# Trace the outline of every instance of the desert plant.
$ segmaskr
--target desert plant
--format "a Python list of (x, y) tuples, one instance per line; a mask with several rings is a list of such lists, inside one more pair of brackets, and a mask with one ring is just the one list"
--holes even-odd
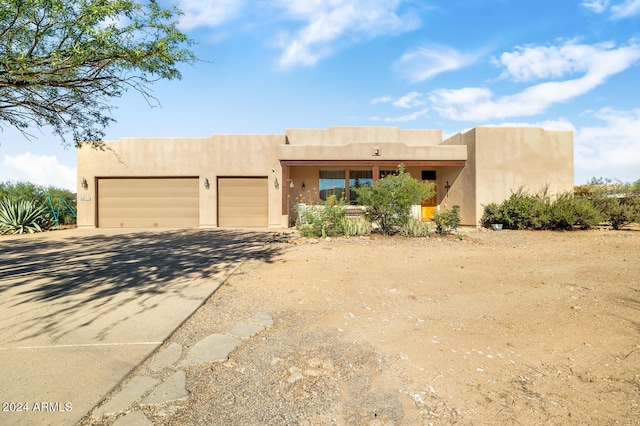
[(572, 230), (574, 226), (578, 226), (582, 229), (588, 229), (595, 226), (600, 222), (601, 218), (600, 214), (589, 200), (583, 197), (577, 197), (570, 193), (562, 193), (557, 196), (551, 205), (550, 214), (550, 218), (547, 227), (551, 229), (562, 230)]
[(432, 220), (436, 226), (436, 232), (440, 234), (447, 234), (452, 232), (456, 230), (460, 223), (460, 217), (459, 212), (460, 206), (454, 205), (451, 210), (446, 211), (437, 213), (433, 216)]
[(410, 217), (406, 224), (403, 225), (401, 229), (401, 234), (407, 237), (429, 237), (431, 230), (431, 226), (428, 222), (424, 222), (414, 218)]
[(494, 203), (490, 203), (484, 206), (483, 214), (481, 218), (480, 222), (483, 227), (489, 227), (493, 224), (504, 224), (506, 220), (505, 219), (503, 210), (501, 205)]
[(505, 227), (511, 229), (543, 229), (548, 225), (550, 214), (550, 199), (545, 188), (537, 194), (533, 195), (527, 192), (524, 187), (520, 187), (519, 189), (511, 194), (509, 198), (502, 203), (501, 208), (503, 214)]
[[(77, 204), (77, 199), (76, 194), (66, 189), (52, 186), (46, 187), (29, 182), (17, 181), (7, 181), (5, 182), (0, 182), (0, 198), (9, 198), (17, 200), (34, 200), (40, 205), (44, 205), (45, 210), (51, 211), (53, 209), (58, 211), (60, 206), (59, 223), (65, 225), (71, 225), (76, 223), (76, 215), (68, 210), (67, 205), (72, 208), (75, 212)], [(50, 197), (51, 202), (47, 202), (47, 197)]]
[(601, 216), (602, 220), (609, 223), (613, 229), (617, 230), (630, 223), (636, 222), (640, 222), (640, 193), (631, 185), (626, 185), (610, 180), (589, 184), (583, 195), (589, 199)]
[(17, 234), (41, 232), (48, 229), (51, 225), (51, 221), (49, 215), (45, 211), (36, 201), (30, 200), (18, 200), (5, 198), (0, 201), (0, 234)]
[(316, 205), (306, 206), (306, 210), (299, 212), (300, 219), (295, 226), (303, 237), (323, 237), (340, 235), (344, 234), (344, 227), (346, 216), (345, 204), (344, 199), (338, 200), (336, 196), (332, 195), (320, 205)]
[(370, 222), (363, 217), (356, 218), (345, 218), (343, 224), (343, 228), (345, 236), (365, 236), (370, 234), (372, 229)]
[(420, 204), (423, 200), (431, 198), (435, 193), (433, 184), (428, 182), (422, 182), (415, 179), (405, 172), (405, 168), (402, 164), (398, 166), (397, 173), (388, 175), (376, 182), (371, 186), (363, 186), (355, 189), (359, 204), (366, 206), (364, 217), (378, 227), (383, 234), (388, 235), (398, 230), (408, 222), (411, 214), (411, 205)]

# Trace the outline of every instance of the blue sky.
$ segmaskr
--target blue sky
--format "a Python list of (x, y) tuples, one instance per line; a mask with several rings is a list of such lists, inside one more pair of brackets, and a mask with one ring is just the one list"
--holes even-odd
[[(131, 92), (115, 102), (114, 122), (107, 131), (107, 141), (124, 137), (197, 136), (225, 133), (284, 133), (286, 128), (375, 125), (442, 129), (445, 137), (479, 125), (536, 125), (551, 129), (567, 129), (575, 131), (575, 184), (582, 184), (597, 176), (632, 181), (640, 180), (640, 0), (268, 0), (182, 0), (177, 4), (185, 13), (179, 25), (196, 42), (195, 51), (202, 62), (182, 68), (183, 80), (157, 83), (152, 88), (161, 105), (151, 108), (140, 94)], [(39, 139), (30, 141), (3, 123), (4, 130), (0, 137), (0, 181), (20, 179), (76, 189), (76, 157), (74, 149), (66, 149), (46, 130), (33, 130)]]

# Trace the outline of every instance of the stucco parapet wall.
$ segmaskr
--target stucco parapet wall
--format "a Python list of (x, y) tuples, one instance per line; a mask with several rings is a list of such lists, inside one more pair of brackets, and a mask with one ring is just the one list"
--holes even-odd
[[(329, 149), (325, 146), (302, 146), (284, 145), (279, 147), (278, 158), (282, 160), (401, 160), (467, 160), (467, 147), (463, 145), (431, 146), (409, 146), (397, 143), (358, 143), (337, 146), (333, 146)], [(374, 155), (375, 151), (380, 155)]]
[(397, 127), (389, 126), (364, 126), (344, 127), (339, 126), (326, 129), (286, 129), (286, 135), (287, 143), (291, 145), (311, 145), (328, 146), (366, 143), (385, 143), (390, 141), (411, 146), (439, 145), (442, 141), (442, 131), (439, 129), (401, 129)]

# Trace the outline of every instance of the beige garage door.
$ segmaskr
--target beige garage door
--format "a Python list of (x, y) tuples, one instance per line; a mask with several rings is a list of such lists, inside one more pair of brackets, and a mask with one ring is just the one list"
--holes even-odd
[(161, 228), (188, 227), (199, 227), (199, 193), (198, 178), (128, 178), (108, 179), (98, 179), (98, 226), (103, 228), (124, 227)]
[(266, 227), (268, 224), (268, 193), (267, 178), (218, 178), (218, 222), (219, 226), (258, 227)]

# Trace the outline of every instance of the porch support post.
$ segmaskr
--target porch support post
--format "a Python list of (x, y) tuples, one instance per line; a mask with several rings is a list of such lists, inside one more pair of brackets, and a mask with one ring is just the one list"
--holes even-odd
[(289, 213), (288, 209), (289, 187), (288, 181), (289, 177), (289, 165), (282, 165), (282, 181), (280, 184), (282, 187), (282, 215), (288, 215)]
[(378, 164), (374, 164), (372, 168), (373, 180), (374, 183), (378, 181), (379, 179), (379, 166)]

